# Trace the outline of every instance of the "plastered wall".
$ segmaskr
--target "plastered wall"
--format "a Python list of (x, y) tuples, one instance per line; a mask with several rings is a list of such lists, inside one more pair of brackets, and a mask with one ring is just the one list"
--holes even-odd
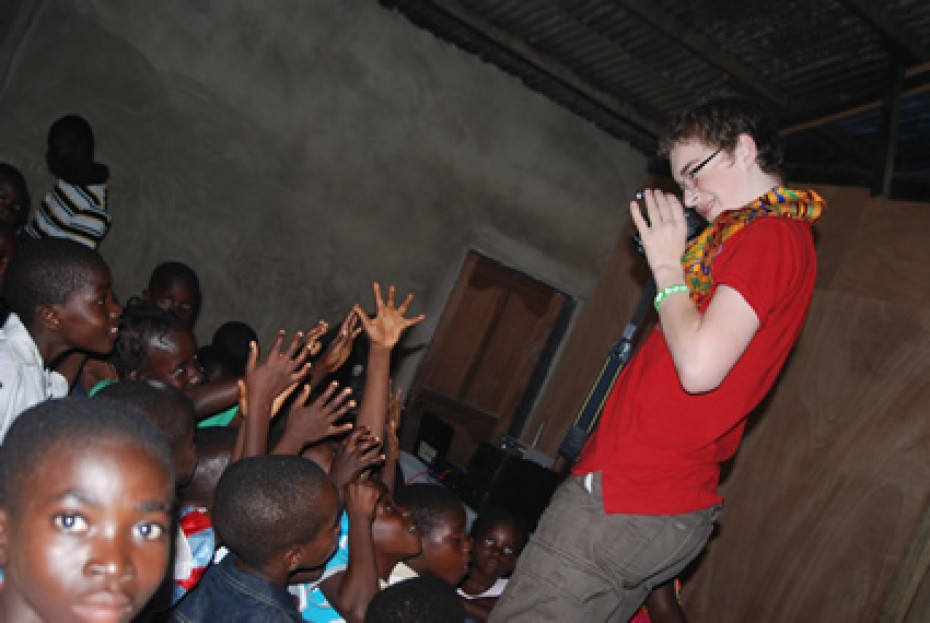
[[(72, 111), (89, 118), (97, 135), (99, 160), (110, 165), (113, 227), (100, 249), (112, 266), (118, 291), (124, 298), (141, 290), (153, 265), (165, 259), (185, 260), (200, 274), (206, 299), (197, 334), (204, 341), (218, 324), (233, 317), (251, 322), (266, 340), (280, 327), (295, 331), (322, 317), (336, 323), (356, 300), (371, 308), (370, 281), (393, 282), (417, 295), (416, 311), (430, 316), (410, 337), (410, 344), (427, 342), (467, 250), (471, 246), (585, 301), (592, 290), (626, 218), (625, 200), (643, 177), (645, 157), (525, 87), (515, 79), (423, 31), (376, 2), (360, 0), (161, 0), (7, 1), (1, 12), (0, 158), (22, 168), (38, 201), (53, 182), (43, 167), (44, 141), (49, 122)], [(416, 358), (403, 362), (399, 380), (412, 377)]]

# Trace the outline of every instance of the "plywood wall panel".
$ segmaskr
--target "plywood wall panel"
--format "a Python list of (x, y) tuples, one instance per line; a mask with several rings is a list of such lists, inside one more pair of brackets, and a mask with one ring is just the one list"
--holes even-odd
[(888, 301), (896, 301), (930, 307), (930, 239), (930, 210), (926, 204), (895, 202), (876, 198), (866, 205), (860, 225), (844, 242), (845, 252), (841, 263), (830, 285), (832, 289), (854, 292)]
[(930, 418), (925, 417), (930, 395), (930, 311), (851, 294), (817, 291), (806, 330), (770, 401), (754, 417), (754, 423), (723, 491), (728, 501), (718, 535), (685, 587), (685, 604), (692, 621), (874, 621), (925, 506), (930, 468)]

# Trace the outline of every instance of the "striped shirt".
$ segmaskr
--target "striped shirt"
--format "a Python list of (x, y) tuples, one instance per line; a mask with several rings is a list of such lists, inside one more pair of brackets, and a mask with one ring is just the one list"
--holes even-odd
[(77, 185), (58, 179), (53, 190), (47, 194), (42, 203), (36, 210), (31, 221), (26, 228), (26, 232), (34, 238), (52, 237), (69, 239), (94, 249), (105, 235), (110, 227), (111, 216), (106, 207), (107, 184)]

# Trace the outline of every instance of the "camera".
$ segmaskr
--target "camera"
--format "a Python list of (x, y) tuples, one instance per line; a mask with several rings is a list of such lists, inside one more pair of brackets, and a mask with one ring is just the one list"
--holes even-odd
[[(687, 224), (687, 240), (690, 242), (707, 227), (708, 223), (694, 208), (685, 206), (684, 213)], [(633, 244), (639, 254), (645, 256), (645, 252), (640, 235), (637, 233), (633, 238)], [(643, 199), (643, 191), (636, 192), (635, 200), (640, 201)], [(649, 220), (647, 215), (643, 212), (643, 217), (648, 226)]]

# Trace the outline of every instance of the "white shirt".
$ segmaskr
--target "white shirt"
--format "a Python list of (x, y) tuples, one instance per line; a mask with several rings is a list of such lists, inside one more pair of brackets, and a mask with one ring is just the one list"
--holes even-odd
[(46, 369), (42, 358), (32, 337), (15, 313), (10, 313), (9, 318), (0, 330), (0, 443), (4, 439), (9, 428), (22, 411), (45, 400), (67, 396), (69, 389), (67, 381), (60, 373)]

